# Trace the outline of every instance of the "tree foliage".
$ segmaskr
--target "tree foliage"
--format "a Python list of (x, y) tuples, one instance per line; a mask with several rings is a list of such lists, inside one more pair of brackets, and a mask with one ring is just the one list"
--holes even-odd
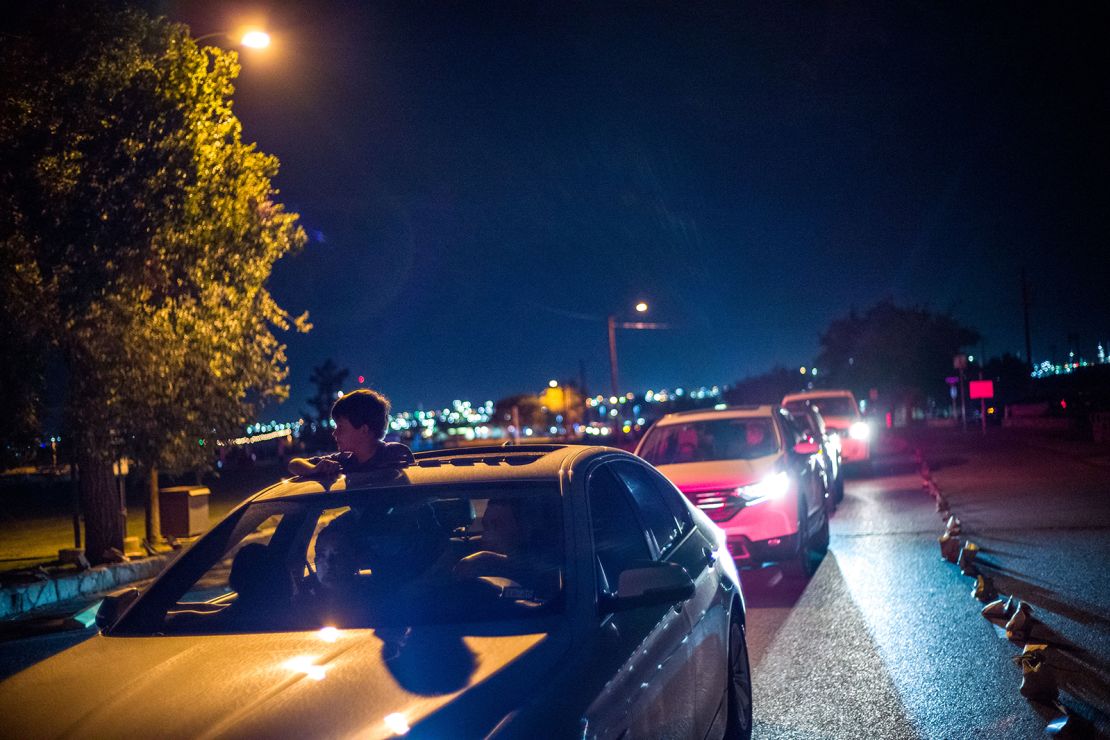
[(275, 261), (305, 243), (297, 218), (275, 201), (277, 160), (242, 140), (241, 124), (232, 112), (231, 97), (239, 68), (236, 53), (196, 46), (185, 26), (116, 6), (81, 4), (71, 7), (40, 7), (20, 33), (3, 44), (4, 93), (0, 121), (0, 145), (8, 158), (0, 184), (0, 265), (4, 270), (5, 322), (15, 322), (27, 345), (57, 351), (68, 370), (67, 424), (77, 440), (89, 556), (96, 561), (104, 546), (122, 546), (120, 525), (111, 525), (112, 493), (103, 489), (105, 466), (124, 452), (150, 467), (180, 470), (206, 465), (212, 454), (197, 442), (238, 431), (264, 401), (286, 397), (286, 357), (274, 331), (308, 330), (307, 317), (294, 318), (279, 306), (264, 286)]
[(933, 396), (941, 397), (945, 389), (945, 377), (953, 374), (953, 357), (966, 347), (972, 346), (980, 340), (978, 332), (961, 324), (949, 314), (935, 313), (923, 307), (902, 308), (885, 299), (861, 314), (853, 310), (845, 317), (834, 320), (820, 337), (820, 349), (817, 362), (825, 386), (849, 388), (864, 399), (872, 388), (878, 390), (880, 397), (891, 400)]

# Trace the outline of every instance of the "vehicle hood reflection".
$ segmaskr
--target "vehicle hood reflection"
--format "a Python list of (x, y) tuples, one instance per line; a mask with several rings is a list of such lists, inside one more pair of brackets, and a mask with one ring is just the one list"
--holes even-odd
[(170, 637), (96, 637), (28, 669), (0, 685), (0, 724), (8, 737), (116, 737), (136, 727), (160, 727), (170, 735), (186, 737), (249, 736), (327, 736), (392, 737), (405, 732), (414, 737), (451, 734), (483, 735), (524, 699), (524, 693), (552, 670), (569, 645), (566, 632), (555, 619), (529, 623), (517, 631), (486, 624), (479, 631), (460, 626), (420, 626), (408, 628)]

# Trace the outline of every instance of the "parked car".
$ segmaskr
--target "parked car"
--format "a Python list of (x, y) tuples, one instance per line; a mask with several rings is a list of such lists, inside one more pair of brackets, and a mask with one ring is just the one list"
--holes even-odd
[(286, 480), (255, 495), (197, 541), (142, 593), (134, 589), (106, 600), (98, 613), (99, 634), (0, 683), (0, 734), (7, 737), (114, 737), (145, 727), (173, 736), (341, 737), (751, 737), (751, 680), (745, 638), (745, 610), (739, 580), (722, 531), (645, 461), (610, 447), (538, 445), (424, 452), (410, 466), (334, 478)]
[(659, 420), (645, 435), (636, 453), (652, 464), (725, 531), (730, 552), (740, 566), (752, 566), (778, 562), (791, 575), (809, 576), (816, 570), (828, 547), (829, 527), (823, 461), (817, 444), (804, 438), (784, 409), (767, 405), (668, 414)]
[(806, 404), (800, 407), (795, 403), (795, 409), (788, 409), (792, 419), (808, 438), (820, 445), (825, 464), (830, 494), (830, 502), (834, 508), (843, 500), (844, 494), (843, 464), (840, 438), (838, 434), (827, 428), (823, 418), (815, 405)]
[(842, 458), (845, 463), (859, 463), (865, 465), (870, 462), (870, 445), (872, 434), (871, 426), (861, 415), (858, 404), (852, 392), (848, 390), (822, 390), (786, 395), (781, 404), (790, 411), (800, 410), (806, 406), (816, 406), (824, 420), (827, 428), (836, 432), (840, 439)]

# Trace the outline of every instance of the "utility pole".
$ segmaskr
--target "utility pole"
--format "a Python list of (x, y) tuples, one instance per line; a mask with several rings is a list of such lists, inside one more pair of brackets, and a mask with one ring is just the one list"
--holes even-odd
[(1030, 296), (1030, 291), (1025, 268), (1023, 267), (1020, 274), (1022, 302), (1024, 321), (1024, 333), (1027, 367), (1032, 371), (1033, 365), (1031, 354), (1030, 323), (1029, 318)]
[(618, 371), (616, 345), (616, 317), (610, 313), (607, 320), (608, 326), (608, 337), (611, 373), (611, 382), (612, 394), (614, 397), (618, 395)]
[(584, 360), (580, 358), (579, 363), (579, 375), (580, 411), (580, 417), (582, 425), (585, 426), (588, 424), (587, 411), (588, 413), (587, 399), (588, 393), (586, 385), (586, 379), (585, 364)]
[[(607, 318), (612, 393), (614, 397), (619, 396), (617, 351), (616, 346), (616, 329), (651, 330), (669, 328), (665, 323), (618, 321), (614, 314), (610, 314)], [(636, 313), (644, 314), (648, 309), (648, 304), (642, 301), (635, 306)]]

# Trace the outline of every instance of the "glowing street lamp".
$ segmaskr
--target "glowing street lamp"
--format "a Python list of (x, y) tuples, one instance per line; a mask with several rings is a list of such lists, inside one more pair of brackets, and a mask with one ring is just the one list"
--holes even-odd
[(268, 48), (272, 42), (269, 34), (257, 28), (250, 28), (240, 33), (234, 34), (227, 31), (219, 31), (206, 34), (194, 39), (196, 43), (219, 37), (229, 39), (233, 44), (257, 50)]
[(246, 47), (254, 49), (263, 49), (268, 47), (271, 42), (270, 36), (266, 32), (259, 30), (250, 30), (243, 34), (240, 40), (240, 44)]
[[(667, 324), (647, 322), (630, 322), (618, 321), (616, 315), (610, 314), (607, 319), (611, 375), (612, 393), (614, 397), (619, 396), (618, 365), (616, 343), (616, 328), (641, 330), (652, 329), (662, 329), (667, 328)], [(647, 313), (648, 305), (645, 301), (640, 301), (633, 306), (638, 314)]]

